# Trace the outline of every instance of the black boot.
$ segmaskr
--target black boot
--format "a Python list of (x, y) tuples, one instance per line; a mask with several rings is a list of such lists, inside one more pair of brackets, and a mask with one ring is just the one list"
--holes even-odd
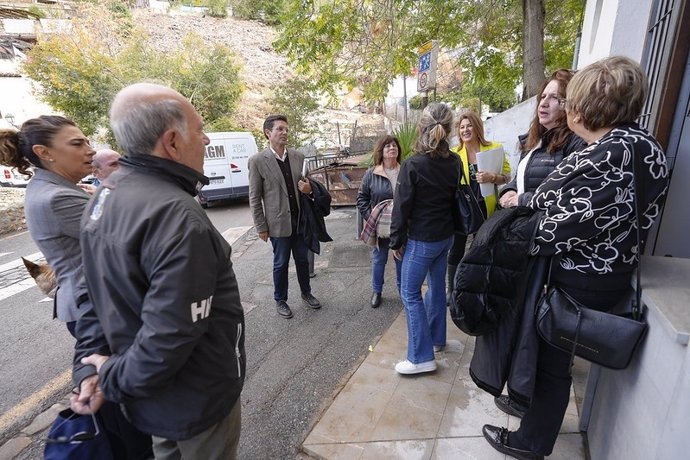
[(446, 303), (449, 307), (451, 303), (452, 294), (454, 289), (454, 284), (455, 276), (457, 269), (458, 265), (453, 265), (449, 264), (447, 265), (446, 288)]

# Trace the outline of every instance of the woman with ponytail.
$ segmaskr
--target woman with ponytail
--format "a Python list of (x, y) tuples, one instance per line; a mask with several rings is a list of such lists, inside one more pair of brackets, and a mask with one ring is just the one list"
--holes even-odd
[[(20, 130), (0, 130), (0, 164), (16, 168), (20, 173), (32, 176), (26, 189), (25, 202), (25, 218), (32, 238), (56, 274), (58, 283), (56, 295), (54, 316), (66, 323), (68, 331), (76, 338), (75, 329), (77, 320), (80, 314), (78, 297), (83, 298), (77, 291), (77, 284), (82, 274), (82, 259), (79, 241), (81, 217), (90, 196), (76, 184), (92, 172), (91, 160), (95, 152), (90, 145), (89, 140), (71, 120), (60, 116), (42, 116), (25, 121)], [(131, 425), (121, 412), (117, 404), (107, 402), (100, 410), (98, 414), (110, 445), (113, 458), (145, 459), (151, 455), (151, 438)]]
[(57, 276), (58, 290), (55, 296), (55, 307), (54, 316), (66, 323), (69, 332), (74, 336), (74, 328), (79, 315), (76, 299), (76, 284), (81, 274), (81, 252), (79, 244), (79, 226), (82, 213), (90, 196), (76, 184), (84, 177), (92, 173), (91, 159), (95, 152), (86, 137), (72, 121), (60, 116), (41, 116), (26, 121), (19, 130), (0, 130), (0, 163), (10, 167), (14, 167), (22, 174), (33, 176), (27, 187), (25, 198), (25, 215), (28, 228), (32, 238)]
[[(453, 113), (447, 105), (435, 102), (426, 108), (418, 125), (419, 134), (414, 155), (404, 162), (400, 170), (395, 193), (391, 227), (391, 247), (395, 252), (395, 257), (402, 260), (401, 283), (401, 296), (405, 306), (408, 328), (408, 344), (407, 359), (394, 366), (399, 374), (414, 374), (434, 371), (436, 367), (434, 352), (442, 350), (446, 343), (446, 327), (445, 276), (447, 253), (453, 242), (455, 193), (461, 174), (461, 164), (458, 156), (450, 151), (448, 141), (452, 129)], [(426, 277), (428, 289), (423, 298), (420, 290)]]

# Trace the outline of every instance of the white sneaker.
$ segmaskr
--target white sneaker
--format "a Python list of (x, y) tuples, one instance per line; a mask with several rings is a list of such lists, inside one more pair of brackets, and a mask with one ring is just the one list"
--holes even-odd
[(444, 350), (445, 346), (438, 346), (434, 345), (433, 348), (434, 352), (440, 352)]
[(395, 369), (397, 373), (406, 375), (422, 373), (435, 371), (437, 367), (435, 360), (425, 362), (416, 364), (411, 363), (408, 359), (400, 362), (396, 364)]

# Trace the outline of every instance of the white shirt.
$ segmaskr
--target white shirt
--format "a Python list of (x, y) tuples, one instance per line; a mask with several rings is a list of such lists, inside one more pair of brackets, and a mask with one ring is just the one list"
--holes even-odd
[(284, 162), (287, 157), (287, 148), (285, 148), (284, 153), (282, 157), (276, 152), (270, 144), (269, 145), (270, 150), (274, 153), (275, 157), (280, 161)]

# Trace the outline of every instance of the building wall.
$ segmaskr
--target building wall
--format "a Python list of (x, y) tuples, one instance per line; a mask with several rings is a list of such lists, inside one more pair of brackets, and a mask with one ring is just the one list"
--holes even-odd
[(0, 77), (0, 86), (2, 89), (2, 98), (0, 98), (0, 110), (4, 116), (10, 112), (14, 117), (14, 123), (17, 127), (26, 120), (35, 117), (46, 114), (56, 114), (55, 110), (38, 100), (33, 94), (31, 80), (24, 77)]
[(586, 5), (580, 50), (578, 57), (578, 69), (600, 59), (614, 55), (623, 55), (631, 58), (639, 62), (641, 58), (653, 0), (588, 0)]
[(518, 136), (527, 132), (531, 121), (535, 111), (536, 98), (533, 97), (489, 119), (484, 122), (485, 132), (485, 138), (492, 141), (502, 143), (505, 151), (510, 161), (512, 174), (514, 176), (520, 156), (518, 148)]

